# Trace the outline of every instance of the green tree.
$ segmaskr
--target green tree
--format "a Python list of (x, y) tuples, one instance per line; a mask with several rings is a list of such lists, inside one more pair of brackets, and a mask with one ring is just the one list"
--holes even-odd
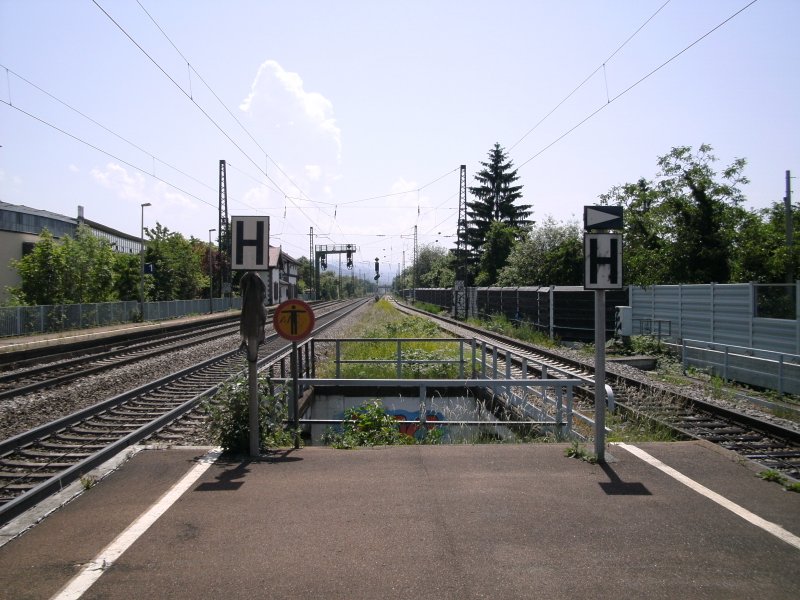
[(558, 223), (550, 216), (543, 223), (532, 228), (514, 245), (503, 268), (499, 272), (497, 284), (503, 286), (546, 285), (581, 285), (583, 281), (583, 267), (584, 263), (582, 234), (579, 226), (576, 222)]
[[(732, 267), (732, 280), (742, 282), (750, 282), (773, 283), (785, 281), (789, 273), (791, 282), (800, 279), (800, 245), (794, 244), (791, 253), (786, 243), (786, 216), (785, 207), (782, 202), (775, 202), (771, 207), (746, 213), (737, 229), (736, 236), (736, 249)], [(800, 222), (800, 208), (796, 205), (792, 207), (792, 223)]]
[(474, 200), (467, 202), (467, 216), (466, 245), (468, 253), (467, 260), (474, 270), (479, 259), (479, 254), (493, 222), (498, 222), (520, 229), (526, 228), (530, 223), (529, 218), (532, 213), (531, 206), (517, 203), (522, 197), (522, 185), (515, 185), (519, 177), (504, 149), (497, 142), (490, 152), (488, 162), (480, 162), (483, 167), (475, 176), (476, 185), (468, 189)]
[(21, 279), (20, 286), (9, 290), (15, 301), (23, 305), (47, 305), (60, 304), (64, 302), (62, 277), (64, 272), (64, 257), (60, 247), (48, 230), (44, 229), (40, 235), (40, 239), (34, 246), (31, 252), (17, 261), (11, 261), (11, 267), (16, 269)]
[(139, 296), (140, 276), (140, 256), (136, 254), (115, 253), (113, 269), (114, 275), (113, 285), (116, 298), (123, 301), (138, 300)]
[(17, 269), (22, 282), (20, 287), (11, 292), (16, 301), (25, 304), (38, 305), (104, 302), (115, 299), (113, 283), (114, 251), (108, 242), (95, 236), (89, 227), (80, 224), (74, 238), (67, 236), (58, 244), (47, 230), (43, 231), (32, 252), (21, 259), (12, 263), (12, 267)]
[(313, 265), (307, 257), (301, 256), (298, 260), (298, 289), (300, 293), (305, 293), (314, 286), (314, 278)]
[(152, 287), (147, 299), (158, 300), (190, 299), (201, 297), (208, 285), (208, 276), (202, 272), (202, 251), (203, 243), (198, 240), (187, 240), (182, 234), (170, 231), (159, 223), (153, 228), (144, 228), (147, 236), (146, 262), (154, 264), (154, 273), (145, 276), (152, 279)]
[(739, 186), (748, 182), (744, 175), (745, 159), (737, 159), (719, 174), (714, 169), (715, 157), (711, 146), (703, 144), (695, 154), (689, 146), (676, 147), (657, 160), (660, 171), (655, 182), (640, 179), (637, 183), (614, 187), (606, 194), (601, 195), (601, 202), (621, 205), (626, 208), (625, 225), (625, 280), (638, 285), (686, 283), (727, 283), (731, 279), (736, 233), (746, 215), (740, 206), (744, 198)]
[(485, 241), (481, 248), (480, 256), (477, 267), (478, 271), (474, 283), (478, 286), (487, 286), (494, 285), (497, 281), (499, 272), (505, 265), (515, 243), (521, 232), (518, 228), (499, 221), (493, 221), (486, 233)]
[(106, 302), (115, 299), (113, 283), (114, 279), (114, 252), (109, 242), (94, 235), (88, 226), (82, 224), (77, 227), (75, 238), (66, 235), (61, 245), (64, 268), (62, 279), (64, 303), (83, 303)]

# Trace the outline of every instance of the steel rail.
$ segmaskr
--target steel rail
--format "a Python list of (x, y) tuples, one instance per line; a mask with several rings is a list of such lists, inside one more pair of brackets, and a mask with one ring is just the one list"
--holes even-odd
[[(245, 372), (241, 367), (221, 381), (201, 391), (188, 400), (157, 417), (146, 424), (103, 447), (0, 506), (0, 524), (4, 524), (128, 447), (144, 439), (173, 422), (197, 406), (201, 400), (211, 395), (228, 380)], [(75, 425), (115, 407), (119, 407), (134, 398), (181, 380), (236, 357), (242, 349), (236, 349), (211, 358), (175, 373), (99, 403), (47, 424), (0, 442), (0, 457), (5, 458), (10, 453)], [(366, 299), (350, 303), (320, 317), (315, 331), (323, 331), (364, 304)], [(257, 362), (262, 370), (286, 354), (286, 343)], [(267, 338), (275, 341), (278, 334), (273, 334)]]
[[(672, 391), (668, 392), (675, 402), (691, 407), (697, 411), (727, 421), (731, 427), (728, 439), (721, 439), (726, 423), (714, 424), (704, 430), (700, 427), (695, 428), (658, 418), (635, 408), (632, 403), (628, 403), (625, 392), (626, 388), (637, 388), (646, 394), (652, 395), (665, 394), (664, 389), (648, 382), (613, 373), (607, 372), (606, 377), (615, 389), (615, 404), (622, 410), (645, 417), (672, 429), (681, 435), (693, 439), (705, 439), (734, 451), (769, 468), (776, 468), (789, 473), (792, 479), (796, 478), (800, 469), (800, 432), (776, 423)], [(587, 378), (594, 370), (591, 365), (552, 353), (528, 343), (442, 316), (432, 314), (403, 304), (402, 309), (457, 328), (478, 334), (483, 338), (495, 340), (512, 349), (523, 350), (536, 355), (537, 359), (545, 363), (551, 362), (556, 368), (563, 368), (563, 364), (576, 371), (573, 376)], [(768, 449), (763, 450), (752, 440), (749, 446), (745, 435), (739, 443), (736, 439), (735, 426), (744, 427), (765, 436), (760, 445)], [(593, 403), (593, 392), (583, 388), (582, 392), (591, 394)]]

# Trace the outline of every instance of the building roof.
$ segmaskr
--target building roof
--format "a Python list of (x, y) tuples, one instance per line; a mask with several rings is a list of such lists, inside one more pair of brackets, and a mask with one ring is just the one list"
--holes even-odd
[(282, 250), (281, 246), (275, 246), (269, 245), (269, 254), (268, 267), (277, 267), (281, 259), (285, 262), (287, 262), (295, 264), (299, 264), (297, 260), (292, 257), (284, 252)]
[(5, 210), (11, 212), (23, 213), (57, 220), (76, 225), (77, 223), (77, 219), (56, 213), (50, 211), (32, 208), (22, 205), (14, 205), (0, 200), (0, 210)]

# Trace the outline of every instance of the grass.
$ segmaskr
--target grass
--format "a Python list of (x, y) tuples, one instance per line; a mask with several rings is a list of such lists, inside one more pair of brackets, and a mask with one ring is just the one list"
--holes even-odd
[(466, 321), (473, 325), (523, 341), (533, 344), (545, 347), (558, 347), (558, 342), (550, 339), (548, 335), (538, 330), (528, 322), (524, 321), (513, 321), (504, 315), (499, 314), (491, 315), (487, 318), (475, 319), (471, 318)]
[[(349, 337), (363, 338), (367, 341), (341, 343), (341, 356), (342, 360), (361, 361), (392, 361), (392, 363), (380, 363), (342, 364), (341, 377), (357, 379), (396, 378), (397, 341), (368, 341), (372, 338), (438, 338), (449, 337), (441, 332), (433, 323), (423, 318), (405, 315), (396, 309), (386, 300), (380, 300), (372, 305), (363, 319), (348, 333)], [(423, 361), (418, 364), (405, 364), (402, 368), (402, 378), (431, 378), (451, 379), (459, 376), (458, 364), (453, 363), (440, 363), (434, 361), (454, 361), (460, 358), (459, 344), (454, 342), (430, 341), (416, 341), (402, 343), (402, 360)], [(320, 368), (321, 377), (334, 377), (336, 367), (334, 361), (326, 361)]]
[(565, 457), (574, 458), (593, 464), (597, 464), (597, 456), (589, 452), (577, 441), (573, 441), (571, 445), (564, 450)]
[(608, 414), (606, 424), (612, 431), (606, 436), (608, 442), (670, 442), (679, 440), (679, 436), (669, 427), (637, 413), (626, 413), (618, 412), (614, 414)]
[(414, 308), (428, 312), (436, 315), (441, 314), (447, 312), (444, 308), (437, 305), (425, 302), (419, 301), (415, 301), (413, 304)]

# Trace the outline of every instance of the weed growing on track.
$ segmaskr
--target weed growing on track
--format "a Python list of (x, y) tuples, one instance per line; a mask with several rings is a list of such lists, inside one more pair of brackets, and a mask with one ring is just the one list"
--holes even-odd
[(619, 412), (615, 414), (608, 414), (606, 424), (611, 430), (606, 440), (610, 442), (671, 442), (676, 441), (681, 438), (671, 428), (641, 414), (628, 412), (624, 413)]
[(774, 469), (767, 469), (758, 473), (758, 477), (766, 481), (777, 483), (781, 485), (788, 491), (796, 492), (800, 493), (800, 482), (790, 482), (788, 478), (778, 471)]
[[(209, 417), (209, 430), (212, 437), (226, 452), (246, 455), (249, 451), (249, 385), (247, 376), (239, 376), (222, 386), (212, 399), (203, 405)], [(258, 380), (260, 444), (262, 448), (288, 447), (294, 445), (294, 435), (284, 424), (288, 417), (287, 390), (276, 392), (269, 377), (260, 376)]]
[(531, 323), (520, 320), (513, 321), (504, 315), (496, 314), (482, 319), (468, 319), (467, 322), (472, 325), (486, 329), (490, 331), (536, 345), (544, 347), (555, 348), (559, 346), (558, 341), (551, 340), (548, 335), (536, 329)]

